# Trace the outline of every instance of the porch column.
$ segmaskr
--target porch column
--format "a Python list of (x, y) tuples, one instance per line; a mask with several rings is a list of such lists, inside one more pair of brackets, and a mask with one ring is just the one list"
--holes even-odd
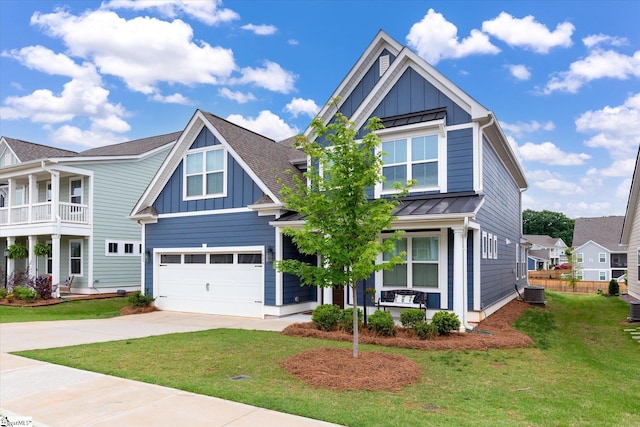
[(451, 227), (454, 233), (453, 252), (453, 305), (454, 313), (457, 315), (461, 322), (460, 331), (464, 331), (466, 322), (466, 295), (464, 283), (464, 263), (466, 258), (463, 246), (463, 226)]
[[(9, 279), (14, 272), (15, 270), (15, 259), (14, 259), (9, 258), (7, 262), (7, 276)], [(14, 244), (15, 242), (15, 237), (7, 237), (7, 248)]]
[(7, 216), (7, 224), (12, 224), (12, 208), (15, 203), (14, 197), (15, 199), (15, 180), (9, 177), (8, 182), (7, 196), (6, 203), (6, 207), (8, 207)]
[(60, 270), (61, 257), (60, 244), (60, 235), (55, 234), (51, 236), (52, 246), (52, 269), (51, 273), (52, 279), (52, 284), (57, 286), (55, 293), (55, 297), (60, 297), (60, 292), (59, 287), (61, 283)]
[(27, 266), (30, 276), (37, 276), (37, 258), (34, 253), (34, 247), (37, 240), (37, 236), (29, 235), (28, 238), (28, 264)]
[[(275, 276), (275, 302), (276, 306), (282, 306), (284, 298), (283, 297), (283, 273), (276, 271), (274, 272)], [(282, 242), (283, 238), (282, 229), (278, 227), (275, 227), (275, 249), (274, 260), (283, 260), (283, 246)], [(275, 269), (272, 263), (271, 267)]]
[[(28, 203), (28, 222), (31, 223), (33, 222), (33, 206), (37, 201), (37, 195), (38, 197), (36, 178), (34, 174), (30, 174), (28, 178), (28, 185), (26, 202)], [(32, 257), (29, 257), (30, 262)], [(29, 264), (31, 267), (31, 262)], [(29, 247), (32, 249), (32, 246)]]
[(60, 177), (58, 172), (52, 171), (51, 174), (51, 207), (50, 211), (51, 215), (51, 222), (57, 222), (57, 218), (59, 214), (60, 187), (59, 182)]

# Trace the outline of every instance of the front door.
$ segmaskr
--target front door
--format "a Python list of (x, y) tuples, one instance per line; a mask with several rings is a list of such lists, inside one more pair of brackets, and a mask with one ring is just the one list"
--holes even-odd
[(344, 309), (344, 287), (345, 286), (341, 285), (333, 288), (332, 299), (333, 299), (333, 303), (334, 305), (338, 305), (341, 309)]

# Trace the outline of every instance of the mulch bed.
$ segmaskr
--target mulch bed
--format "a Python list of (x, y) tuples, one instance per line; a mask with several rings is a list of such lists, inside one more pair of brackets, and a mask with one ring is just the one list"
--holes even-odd
[[(359, 358), (354, 358), (351, 349), (318, 348), (299, 353), (284, 361), (282, 365), (289, 373), (312, 386), (343, 390), (397, 390), (414, 383), (420, 378), (421, 367), (406, 357), (396, 354), (371, 351), (359, 352)], [(473, 333), (453, 333), (448, 336), (440, 336), (432, 340), (420, 340), (410, 332), (398, 327), (395, 337), (381, 337), (363, 326), (359, 333), (359, 343), (426, 350), (484, 350), (492, 348), (514, 348), (531, 346), (533, 342), (528, 336), (513, 329), (511, 325), (530, 305), (522, 301), (513, 300), (480, 323)], [(353, 335), (339, 331), (328, 332), (317, 330), (312, 322), (293, 324), (284, 329), (282, 333), (291, 336), (318, 338), (352, 342)]]

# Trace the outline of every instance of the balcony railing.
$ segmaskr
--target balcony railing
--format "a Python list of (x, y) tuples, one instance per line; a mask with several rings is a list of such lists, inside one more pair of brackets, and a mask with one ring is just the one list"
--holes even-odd
[(39, 203), (29, 205), (24, 205), (0, 208), (0, 225), (14, 225), (40, 223), (55, 222), (87, 224), (89, 218), (87, 205), (69, 203), (67, 202), (58, 202), (57, 215), (52, 215), (53, 204), (49, 202)]

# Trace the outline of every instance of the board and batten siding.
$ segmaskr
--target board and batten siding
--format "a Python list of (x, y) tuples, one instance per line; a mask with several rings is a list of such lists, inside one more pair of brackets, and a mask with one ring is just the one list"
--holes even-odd
[(635, 212), (635, 217), (625, 219), (628, 221), (633, 221), (628, 244), (627, 267), (628, 265), (627, 274), (627, 290), (629, 294), (637, 298), (640, 298), (640, 282), (638, 260), (638, 252), (640, 249), (640, 207), (636, 207)]
[[(298, 297), (300, 302), (317, 301), (317, 286), (303, 286), (298, 276), (283, 273), (282, 284), (283, 282), (283, 304), (291, 304), (296, 302), (294, 298)], [(283, 259), (295, 259), (303, 261), (311, 265), (317, 265), (317, 257), (301, 254), (297, 247), (289, 236), (283, 235), (282, 245)]]
[[(153, 249), (166, 248), (201, 248), (205, 245), (210, 248), (219, 247), (268, 246), (275, 248), (275, 229), (268, 223), (275, 218), (268, 216), (260, 217), (254, 212), (243, 212), (239, 213), (210, 214), (164, 218), (160, 218), (156, 224), (146, 224), (146, 249), (153, 253)], [(272, 264), (263, 260), (265, 276), (265, 305), (275, 305), (275, 272)], [(145, 291), (147, 295), (153, 295), (153, 258), (145, 263)]]
[(129, 161), (88, 163), (80, 166), (84, 169), (93, 171), (93, 253), (94, 257), (93, 270), (94, 283), (89, 286), (100, 288), (141, 286), (140, 267), (140, 256), (105, 256), (105, 240), (113, 240), (141, 242), (141, 225), (129, 218), (131, 211), (169, 152), (170, 146), (162, 150), (142, 159)]
[[(516, 277), (516, 245), (519, 245), (521, 233), (521, 195), (520, 190), (514, 180), (489, 143), (483, 137), (483, 163), (482, 176), (485, 198), (477, 217), (483, 231), (497, 236), (498, 248), (498, 259), (481, 258), (480, 268), (481, 284), (481, 308), (489, 306), (510, 295), (515, 293), (514, 285), (521, 287), (526, 284), (526, 277)], [(481, 241), (475, 243), (482, 245)]]
[(470, 126), (469, 128), (452, 131), (447, 131), (447, 192), (460, 192), (473, 191), (473, 130)]
[[(191, 212), (238, 208), (245, 207), (254, 203), (265, 194), (228, 151), (227, 153), (227, 165), (226, 178), (227, 192), (225, 197), (206, 198), (194, 200), (184, 200), (183, 187), (183, 176), (184, 158), (180, 163), (167, 182), (153, 204), (153, 206), (159, 214)], [(194, 149), (221, 144), (207, 128), (203, 129), (190, 148)]]

